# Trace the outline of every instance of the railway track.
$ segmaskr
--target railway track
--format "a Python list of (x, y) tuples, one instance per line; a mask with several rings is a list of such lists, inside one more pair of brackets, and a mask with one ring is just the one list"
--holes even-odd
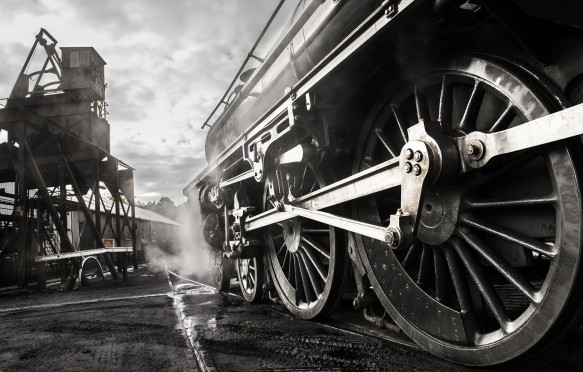
[[(412, 341), (395, 327), (387, 324), (384, 328), (380, 328), (363, 317), (354, 317), (354, 311), (348, 308), (350, 304), (346, 303), (340, 305), (336, 312), (327, 320), (305, 322), (313, 327), (339, 334), (345, 335), (347, 341), (342, 339), (332, 341), (320, 340), (316, 334), (311, 342), (307, 337), (305, 341), (318, 348), (327, 347), (348, 348), (353, 347), (358, 352), (367, 353), (360, 347), (355, 347), (354, 338), (366, 339), (372, 342), (378, 342), (387, 348), (396, 347), (405, 351), (409, 355), (410, 367), (413, 371), (416, 358), (428, 359), (447, 370), (469, 371), (469, 368), (446, 362), (433, 356)], [(201, 335), (196, 332), (201, 329), (191, 320), (186, 307), (194, 302), (188, 296), (205, 295), (215, 295), (219, 292), (212, 286), (204, 282), (187, 278), (167, 269), (168, 282), (175, 299), (175, 307), (202, 371), (212, 371), (223, 370), (214, 365), (212, 351), (207, 349), (201, 339)], [(499, 371), (546, 371), (581, 370), (583, 366), (583, 334), (578, 327), (567, 338), (534, 359), (519, 362), (511, 364), (470, 370)], [(233, 283), (223, 297), (227, 297), (235, 301), (230, 303), (243, 304), (257, 308), (261, 308), (263, 313), (269, 318), (281, 319), (285, 322), (295, 322), (299, 321), (281, 305), (271, 302), (266, 302), (256, 305), (247, 304), (240, 291), (240, 287)], [(221, 317), (211, 316), (207, 323), (212, 325)], [(332, 370), (338, 370), (335, 366)]]
[[(307, 338), (303, 340), (316, 347), (343, 348), (354, 348), (365, 354), (364, 348), (355, 345), (350, 339), (364, 339), (386, 346), (399, 347), (412, 355), (421, 355), (425, 358), (429, 359), (441, 366), (450, 366), (443, 370), (453, 369), (462, 371), (470, 370), (460, 366), (452, 365), (429, 354), (400, 332), (396, 326), (382, 329), (363, 318), (360, 322), (353, 316), (354, 312), (341, 306), (328, 320), (312, 321), (304, 321), (311, 327), (319, 327), (327, 332), (344, 335), (347, 340), (322, 340), (316, 336), (311, 340)], [(216, 367), (211, 353), (201, 341), (201, 335), (197, 333), (196, 321), (191, 320), (186, 309), (188, 303), (192, 304), (193, 300), (185, 299), (190, 296), (217, 294), (218, 290), (212, 286), (202, 281), (186, 278), (171, 270), (166, 268), (169, 286), (172, 291), (177, 314), (181, 322), (202, 371), (214, 371), (222, 369)], [(283, 305), (268, 301), (260, 304), (248, 305), (240, 291), (239, 284), (233, 283), (228, 292), (223, 292), (224, 296), (236, 300), (236, 303), (243, 303), (248, 306), (259, 308), (270, 318), (280, 319), (287, 323), (299, 320), (287, 311)], [(206, 322), (213, 324), (215, 316)], [(329, 370), (320, 367), (316, 370)], [(338, 370), (337, 366), (332, 368), (330, 370)], [(298, 370), (293, 367), (289, 370)], [(370, 370), (377, 370), (375, 367)]]

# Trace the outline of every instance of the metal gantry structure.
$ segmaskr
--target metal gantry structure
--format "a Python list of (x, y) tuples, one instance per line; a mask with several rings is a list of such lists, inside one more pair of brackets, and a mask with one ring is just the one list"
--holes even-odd
[[(45, 30), (41, 29), (28, 56), (10, 96), (0, 111), (0, 126), (4, 141), (0, 146), (0, 255), (3, 259), (4, 277), (8, 277), (7, 270), (13, 271), (19, 287), (26, 287), (35, 280), (40, 288), (44, 287), (47, 276), (60, 277), (67, 288), (72, 288), (77, 280), (83, 279), (81, 273), (83, 258), (91, 255), (98, 256), (108, 267), (112, 277), (118, 279), (117, 272), (127, 273), (126, 252), (133, 252), (133, 264), (137, 265), (135, 252), (136, 238), (133, 168), (110, 154), (110, 129), (106, 116), (104, 70), (105, 62), (92, 47), (61, 48), (61, 55), (57, 52), (55, 39)], [(105, 247), (103, 238), (106, 231), (115, 238), (117, 248)], [(122, 234), (131, 234), (132, 247), (121, 248)], [(77, 212), (83, 215), (78, 226), (71, 226), (71, 214)], [(43, 67), (34, 70), (35, 63)]]

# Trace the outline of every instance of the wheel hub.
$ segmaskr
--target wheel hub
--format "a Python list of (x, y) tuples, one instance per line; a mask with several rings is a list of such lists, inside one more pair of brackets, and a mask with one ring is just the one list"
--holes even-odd
[(283, 235), (287, 249), (290, 253), (294, 253), (298, 250), (300, 242), (301, 221), (296, 218), (294, 219), (283, 222)]
[(461, 190), (456, 189), (441, 191), (432, 189), (427, 190), (420, 209), (420, 221), (417, 233), (417, 236), (422, 242), (433, 245), (438, 245), (443, 243), (449, 239), (453, 233), (455, 229), (458, 217), (459, 206), (461, 195)]

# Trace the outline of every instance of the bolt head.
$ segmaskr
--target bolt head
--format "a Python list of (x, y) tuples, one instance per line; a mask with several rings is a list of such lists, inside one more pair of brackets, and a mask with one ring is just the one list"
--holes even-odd
[(409, 160), (413, 159), (414, 154), (413, 150), (408, 148), (408, 149), (405, 150), (405, 157), (408, 161)]
[(466, 153), (469, 157), (470, 159), (475, 160), (479, 160), (483, 157), (484, 153), (484, 146), (482, 142), (478, 140), (473, 140), (468, 143), (465, 149)]
[(398, 231), (394, 228), (389, 227), (386, 231), (385, 234), (385, 242), (392, 248), (396, 248), (399, 246), (400, 242), (400, 235)]
[(412, 164), (408, 162), (406, 162), (404, 166), (404, 169), (406, 173), (411, 173), (411, 172), (413, 168)]
[(386, 243), (390, 245), (390, 246), (394, 245), (394, 243), (396, 239), (395, 233), (391, 231), (390, 231), (385, 234), (385, 239)]
[(419, 176), (420, 175), (422, 170), (420, 166), (417, 164), (416, 163), (413, 167), (413, 173), (415, 176)]
[(414, 157), (415, 161), (419, 162), (423, 160), (423, 156), (422, 152), (418, 151), (417, 150), (414, 154)]

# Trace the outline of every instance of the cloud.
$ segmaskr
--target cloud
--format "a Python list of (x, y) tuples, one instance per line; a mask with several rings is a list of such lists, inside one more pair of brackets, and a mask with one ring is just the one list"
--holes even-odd
[(30, 47), (20, 43), (10, 42), (12, 43), (6, 43), (0, 44), (0, 60), (6, 68), (0, 69), (0, 87), (2, 90), (0, 93), (0, 97), (3, 98), (8, 97), (16, 80), (21, 68), (24, 63)]
[(40, 0), (31, 0), (27, 1), (17, 0), (2, 0), (2, 12), (0, 12), (0, 21), (9, 22), (17, 16), (28, 15), (42, 14), (48, 12), (49, 10), (46, 5), (46, 3)]
[[(267, 0), (175, 0), (171, 2), (152, 0), (103, 0), (98, 2), (67, 0), (36, 1), (5, 0), (0, 18), (0, 32), (3, 36), (0, 51), (3, 68), (0, 72), (0, 98), (8, 96), (36, 35), (41, 27), (45, 27), (59, 42), (58, 46), (93, 46), (107, 63), (105, 71), (107, 84), (106, 97), (108, 104), (112, 154), (136, 169), (136, 196), (142, 201), (158, 200), (162, 196), (168, 196), (178, 203), (183, 201), (182, 189), (206, 164), (204, 156), (206, 131), (199, 129), (224, 92), (275, 6), (275, 2)], [(278, 28), (284, 27), (284, 23), (277, 20)]]

